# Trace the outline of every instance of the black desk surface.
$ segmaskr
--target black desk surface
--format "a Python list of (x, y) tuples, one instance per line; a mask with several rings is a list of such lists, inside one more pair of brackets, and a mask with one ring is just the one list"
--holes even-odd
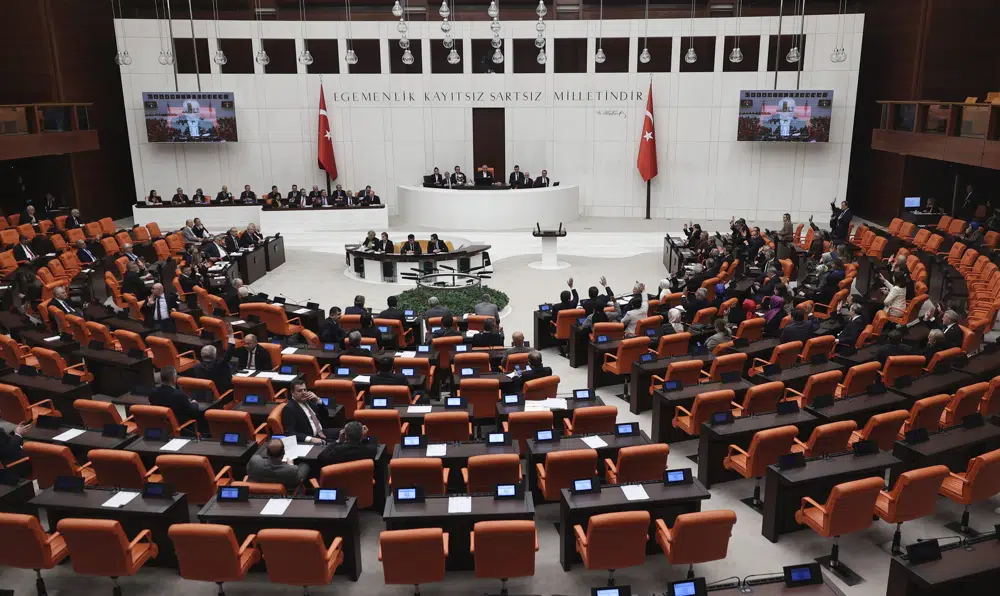
[(849, 367), (867, 363), (876, 360), (878, 351), (882, 347), (879, 345), (872, 345), (861, 349), (851, 356), (844, 356), (837, 353), (833, 358), (842, 362)]
[(960, 368), (954, 369), (971, 375), (980, 381), (987, 381), (1000, 374), (1000, 352), (993, 354), (981, 354), (970, 359), (964, 367)]
[(152, 336), (171, 340), (176, 346), (178, 353), (188, 350), (193, 350), (196, 352), (195, 356), (197, 359), (199, 348), (209, 345), (220, 345), (218, 341), (214, 339), (205, 339), (194, 335), (161, 331), (156, 331), (150, 334)]
[(471, 518), (477, 521), (504, 519), (531, 519), (534, 515), (535, 509), (531, 493), (525, 493), (524, 499), (518, 500), (514, 499), (496, 500), (492, 494), (484, 495), (451, 495), (455, 496), (471, 496), (471, 512), (449, 512), (449, 496), (426, 496), (424, 503), (415, 503), (397, 504), (392, 496), (387, 497), (383, 515), (387, 528), (400, 527), (402, 521), (408, 528), (423, 527), (441, 527), (432, 525), (443, 523), (441, 520), (467, 519)]
[(118, 492), (112, 489), (87, 487), (81, 492), (59, 492), (50, 488), (43, 490), (31, 500), (31, 504), (40, 507), (55, 507), (104, 512), (111, 511), (127, 512), (140, 515), (156, 515), (165, 513), (174, 507), (177, 503), (186, 502), (186, 495), (182, 493), (177, 493), (170, 498), (144, 498), (141, 493), (124, 506), (112, 508), (104, 507), (104, 503)]
[(1000, 540), (987, 540), (973, 545), (971, 551), (960, 547), (942, 549), (940, 560), (913, 565), (903, 556), (893, 556), (890, 562), (887, 596), (902, 596), (906, 595), (921, 596), (934, 594), (939, 595), (964, 593), (972, 595), (995, 593), (997, 579), (1000, 575)]
[[(753, 594), (757, 596), (826, 596), (839, 594), (832, 588), (824, 583), (819, 584), (795, 587), (787, 587), (782, 579), (773, 583), (761, 584), (756, 584), (752, 586)], [(737, 588), (731, 588), (722, 590), (712, 590), (713, 596), (741, 596), (746, 594)], [(781, 570), (774, 575), (781, 575)]]
[(816, 417), (804, 410), (793, 414), (780, 415), (774, 412), (756, 415), (751, 417), (736, 418), (732, 424), (725, 424), (714, 426), (707, 423), (703, 425), (701, 436), (707, 436), (713, 441), (729, 441), (735, 443), (730, 437), (752, 435), (759, 431), (789, 425), (797, 425), (801, 423), (816, 421)]
[(165, 454), (192, 455), (199, 455), (207, 457), (217, 471), (224, 465), (234, 465), (234, 475), (240, 475), (245, 469), (245, 465), (256, 451), (258, 447), (255, 442), (251, 441), (244, 445), (223, 445), (220, 441), (192, 439), (177, 451), (164, 451), (160, 449), (167, 443), (159, 441), (149, 441), (141, 438), (125, 447), (126, 450), (136, 452), (148, 462), (155, 461), (156, 456)]
[(46, 429), (33, 425), (28, 432), (24, 435), (24, 439), (59, 445), (66, 445), (75, 453), (80, 452), (85, 453), (91, 449), (120, 449), (139, 438), (137, 434), (129, 434), (122, 438), (103, 436), (101, 430), (87, 430), (83, 433), (66, 441), (57, 441), (52, 438), (74, 428), (70, 426), (64, 425), (57, 429)]
[(777, 381), (785, 383), (785, 385), (795, 388), (797, 383), (800, 387), (805, 385), (806, 381), (810, 376), (836, 370), (844, 370), (844, 365), (833, 361), (829, 361), (821, 364), (802, 364), (784, 369), (775, 374), (770, 374), (762, 373), (754, 376), (753, 379), (760, 383), (772, 382)]
[(928, 373), (912, 380), (912, 384), (905, 388), (891, 388), (890, 390), (900, 394), (912, 400), (916, 400), (941, 394), (951, 394), (961, 387), (978, 382), (975, 377), (960, 370), (952, 370), (942, 374)]
[[(607, 433), (596, 435), (606, 442), (606, 446), (595, 448), (589, 447), (580, 436), (562, 437), (558, 442), (538, 442), (533, 439), (527, 441), (528, 457), (530, 462), (541, 462), (550, 453), (563, 451), (593, 449), (599, 452), (599, 457), (608, 452), (615, 452), (624, 447), (650, 444), (650, 438), (641, 430), (639, 435), (629, 436), (618, 436), (613, 433)], [(597, 468), (602, 469), (602, 465), (599, 460)]]
[(27, 376), (13, 373), (0, 377), (0, 383), (15, 385), (26, 390), (35, 390), (53, 395), (45, 396), (47, 397), (61, 396), (77, 394), (73, 397), (86, 397), (90, 395), (90, 388), (87, 384), (75, 385), (64, 384), (61, 380), (40, 375), (36, 376)]
[(28, 502), (35, 496), (33, 480), (21, 480), (13, 484), (4, 484), (0, 483), (0, 512), (35, 515), (34, 509), (28, 506)]
[(854, 420), (858, 425), (859, 429), (863, 428), (869, 418), (874, 415), (899, 409), (908, 410), (911, 406), (911, 401), (906, 397), (890, 391), (875, 395), (861, 394), (847, 398), (834, 400), (833, 406), (822, 408), (807, 405), (804, 409), (820, 420), (822, 424), (846, 420)]
[[(815, 481), (848, 473), (861, 473), (865, 471), (877, 471), (902, 462), (890, 452), (879, 452), (868, 456), (856, 456), (851, 453), (825, 458), (809, 459), (804, 467), (781, 470), (776, 464), (768, 467), (774, 472), (774, 476), (784, 486), (793, 486), (811, 483)], [(821, 498), (813, 497), (818, 501), (823, 502)]]
[(126, 353), (114, 350), (96, 349), (91, 349), (86, 347), (82, 347), (75, 351), (86, 360), (94, 360), (115, 366), (124, 367), (134, 367), (139, 366), (152, 361), (149, 357), (145, 356), (138, 358), (130, 356)]
[[(602, 406), (606, 403), (599, 397), (594, 397), (590, 399), (574, 399), (570, 396), (566, 396), (566, 408), (552, 408), (551, 410), (555, 419), (572, 416), (573, 411), (579, 408)], [(501, 400), (496, 407), (498, 417), (502, 420), (506, 420), (511, 413), (517, 413), (526, 411), (524, 405), (505, 405)]]
[[(70, 353), (80, 348), (80, 344), (73, 339), (65, 340), (61, 339), (59, 333), (46, 330), (26, 329), (21, 334), (24, 343), (30, 346), (47, 348), (62, 354)], [(51, 341), (47, 338), (58, 338)]]
[(261, 511), (269, 501), (270, 497), (256, 497), (252, 496), (245, 502), (229, 502), (219, 503), (215, 496), (199, 510), (198, 517), (216, 520), (255, 518), (261, 520), (273, 519), (278, 520), (345, 520), (355, 511), (356, 499), (349, 496), (344, 504), (316, 504), (313, 498), (294, 498), (282, 515), (278, 516), (261, 515)]
[(693, 360), (701, 360), (703, 364), (703, 369), (707, 369), (714, 359), (714, 355), (708, 354), (696, 356), (687, 354), (684, 355), (656, 360), (644, 363), (633, 363), (630, 379), (630, 411), (635, 414), (648, 410), (652, 407), (653, 398), (649, 391), (652, 384), (652, 375), (663, 377), (671, 363)]
[(912, 445), (902, 441), (896, 441), (893, 453), (905, 459), (913, 459), (938, 455), (954, 449), (962, 449), (976, 443), (988, 441), (1000, 441), (1000, 427), (987, 423), (980, 427), (969, 429), (960, 427), (930, 435), (929, 440), (925, 442)]
[[(481, 455), (519, 454), (519, 444), (515, 441), (510, 445), (490, 445), (483, 441), (470, 441), (458, 443), (446, 443), (447, 447), (445, 456), (430, 456), (442, 459), (445, 467), (451, 467), (456, 464), (465, 465), (469, 457)], [(397, 443), (392, 454), (393, 459), (400, 458), (427, 458), (426, 447), (404, 449)]]
[(653, 410), (651, 424), (651, 437), (654, 442), (668, 442), (688, 440), (695, 438), (672, 427), (672, 421), (676, 411), (676, 406), (682, 406), (690, 411), (697, 396), (703, 393), (727, 390), (732, 390), (735, 394), (735, 401), (740, 402), (749, 388), (755, 385), (742, 377), (737, 381), (728, 383), (724, 382), (715, 382), (686, 386), (676, 391), (666, 392), (659, 390), (653, 392)]

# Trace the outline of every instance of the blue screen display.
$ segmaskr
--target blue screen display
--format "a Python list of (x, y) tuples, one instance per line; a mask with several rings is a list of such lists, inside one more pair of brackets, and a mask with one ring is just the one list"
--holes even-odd
[(412, 488), (408, 488), (406, 489), (399, 489), (397, 492), (397, 500), (411, 500), (416, 498), (416, 489)]
[(807, 581), (812, 579), (811, 570), (807, 567), (799, 567), (797, 568), (792, 568), (790, 572), (790, 576), (792, 581)]
[(695, 582), (682, 582), (684, 583), (673, 584), (673, 596), (694, 596), (696, 592)]
[(675, 482), (682, 482), (685, 476), (683, 471), (667, 471), (667, 481), (672, 483)]
[(591, 479), (581, 479), (574, 481), (574, 490), (579, 491), (591, 490), (593, 485)]
[(318, 499), (321, 501), (335, 501), (337, 498), (338, 489), (320, 489), (318, 493)]
[(226, 499), (237, 499), (239, 496), (239, 488), (221, 488), (221, 498)]

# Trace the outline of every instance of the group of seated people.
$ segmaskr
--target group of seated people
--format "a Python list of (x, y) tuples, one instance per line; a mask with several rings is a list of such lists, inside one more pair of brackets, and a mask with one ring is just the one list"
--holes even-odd
[[(441, 174), (438, 167), (434, 167), (432, 175), (426, 176), (426, 185), (438, 187), (483, 186), (503, 186), (502, 177), (498, 179), (494, 173), (494, 169), (484, 164), (476, 172), (472, 179), (468, 178), (457, 164), (454, 168), (454, 172), (449, 176)], [(530, 173), (521, 171), (518, 165), (516, 165), (508, 178), (507, 187), (512, 189), (525, 188), (538, 188), (549, 187), (551, 183), (547, 171), (543, 169), (537, 178), (532, 179)]]
[(354, 206), (364, 206), (381, 205), (380, 198), (369, 185), (356, 193), (352, 190), (344, 190), (342, 185), (338, 184), (331, 195), (324, 189), (320, 189), (318, 185), (313, 185), (311, 191), (300, 190), (298, 185), (293, 184), (290, 190), (284, 197), (275, 184), (270, 191), (259, 198), (256, 192), (251, 189), (251, 185), (247, 184), (237, 200), (225, 184), (213, 199), (211, 194), (206, 195), (201, 188), (197, 188), (194, 194), (189, 196), (179, 186), (168, 202), (154, 190), (150, 190), (145, 200), (147, 205), (196, 205), (219, 204), (262, 204), (267, 206), (295, 208), (299, 207)]
[[(390, 240), (387, 232), (382, 232), (379, 237), (374, 230), (369, 230), (365, 239), (361, 245), (363, 250), (394, 255), (396, 249), (395, 243)], [(408, 234), (406, 241), (399, 246), (399, 255), (422, 255), (426, 251), (421, 247), (422, 242), (417, 240), (414, 234)], [(446, 253), (450, 250), (448, 244), (439, 238), (436, 233), (431, 233), (429, 241), (425, 241), (427, 254), (435, 254)]]

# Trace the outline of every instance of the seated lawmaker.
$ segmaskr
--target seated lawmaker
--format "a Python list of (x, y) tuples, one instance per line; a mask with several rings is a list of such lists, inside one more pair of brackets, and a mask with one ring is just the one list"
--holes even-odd
[(339, 433), (336, 442), (328, 444), (317, 457), (317, 464), (319, 468), (330, 465), (368, 459), (375, 460), (378, 446), (377, 441), (369, 439), (367, 427), (356, 421), (351, 419)]
[(312, 206), (329, 206), (334, 204), (331, 199), (328, 195), (326, 189), (321, 189), (319, 195), (312, 199)]
[(454, 168), (454, 172), (451, 176), (450, 179), (452, 186), (463, 186), (467, 184), (467, 178), (465, 174), (461, 171), (460, 166), (456, 165)]
[(286, 197), (288, 205), (291, 207), (299, 207), (303, 205), (304, 193), (298, 189), (297, 185), (293, 184), (289, 192)]
[(781, 330), (779, 338), (780, 343), (786, 343), (800, 341), (804, 344), (807, 341), (812, 338), (819, 327), (819, 322), (813, 315), (811, 308), (804, 310), (800, 307), (796, 307), (791, 313), (792, 321)]
[(373, 353), (370, 351), (362, 348), (362, 334), (356, 328), (348, 333), (345, 345), (345, 349), (342, 355), (346, 354), (351, 356), (372, 357)]
[(217, 348), (213, 345), (205, 345), (200, 352), (200, 361), (192, 370), (191, 376), (198, 378), (212, 380), (220, 394), (232, 389), (232, 374), (228, 362), (217, 359)]
[(403, 244), (400, 250), (400, 254), (420, 256), (423, 253), (419, 243), (415, 240), (415, 236), (412, 234), (407, 235), (407, 241)]
[(529, 172), (525, 171), (524, 173), (525, 179), (524, 183), (523, 188), (532, 188), (534, 184), (534, 181), (531, 176)]
[(577, 308), (579, 301), (578, 292), (573, 286), (573, 278), (569, 278), (567, 281), (567, 285), (571, 290), (563, 290), (560, 295), (560, 302), (552, 306), (551, 310), (553, 322), (557, 320), (559, 311), (569, 309), (573, 309)]
[[(173, 366), (163, 366), (160, 371), (160, 384), (154, 388), (149, 397), (149, 405), (169, 408), (173, 412), (178, 424), (183, 424), (190, 420), (199, 418), (200, 411), (198, 402), (190, 398), (182, 391), (176, 387), (177, 372)], [(185, 434), (194, 434), (193, 430), (185, 429)]]
[(293, 464), (284, 462), (285, 452), (283, 442), (279, 439), (271, 439), (260, 451), (252, 456), (247, 465), (247, 475), (250, 482), (265, 483), (275, 483), (283, 485), (288, 491), (295, 491), (309, 475), (309, 465), (305, 463)]
[(488, 170), (488, 166), (484, 164), (479, 169), (476, 174), (476, 180), (477, 184), (494, 184), (494, 175)]
[(364, 192), (358, 198), (358, 204), (363, 205), (377, 205), (381, 204), (380, 197), (374, 193), (373, 189), (369, 185)]
[(32, 250), (30, 246), (30, 242), (27, 237), (23, 235), (19, 237), (19, 242), (13, 249), (13, 255), (16, 261), (20, 262), (24, 261), (29, 262), (38, 257)]
[(495, 320), (491, 318), (485, 320), (483, 331), (474, 335), (471, 341), (473, 347), (481, 347), (504, 346), (504, 338), (503, 334), (497, 331), (497, 326)]
[(70, 213), (65, 222), (65, 229), (75, 229), (83, 227), (83, 222), (80, 213), (78, 209), (73, 209)]
[(387, 308), (379, 313), (377, 318), (382, 319), (388, 319), (397, 320), (403, 323), (405, 320), (405, 315), (404, 311), (398, 308), (398, 298), (393, 295), (387, 298)]
[(508, 185), (512, 188), (525, 188), (525, 174), (521, 172), (519, 166), (515, 164), (513, 172), (509, 175)]
[(28, 422), (22, 422), (17, 424), (13, 431), (10, 433), (0, 427), (0, 464), (7, 465), (23, 457), (23, 436), (31, 429), (32, 423)]
[(440, 172), (438, 167), (434, 167), (433, 172), (431, 176), (431, 183), (435, 186), (443, 186), (445, 183), (445, 178)]
[(243, 346), (233, 349), (230, 358), (235, 357), (238, 362), (237, 367), (242, 370), (271, 371), (274, 367), (270, 354), (266, 349), (259, 346), (256, 336), (253, 334), (247, 334), (244, 338)]
[(270, 205), (280, 205), (281, 194), (278, 190), (278, 188), (276, 185), (272, 185), (271, 190), (266, 196), (266, 203)]
[(362, 248), (366, 250), (379, 250), (379, 240), (374, 230), (368, 230), (366, 237), (362, 244)]
[(644, 284), (640, 284), (636, 287), (639, 289), (638, 295), (634, 295), (630, 300), (628, 307), (629, 309), (622, 318), (622, 322), (625, 327), (625, 334), (629, 336), (634, 336), (638, 322), (642, 319), (647, 317), (648, 311), (648, 299), (645, 290)]
[(347, 192), (343, 188), (342, 184), (337, 184), (332, 196), (333, 203), (334, 205), (343, 206), (347, 205), (349, 202), (349, 197)]
[(171, 199), (171, 203), (175, 205), (180, 205), (188, 203), (189, 201), (188, 195), (184, 194), (182, 188), (178, 187), (175, 194)]
[(360, 315), (360, 326), (358, 330), (364, 338), (372, 338), (377, 340), (380, 339), (381, 334), (378, 328), (374, 324), (374, 320), (371, 314), (367, 311)]
[(257, 199), (256, 193), (251, 190), (251, 185), (247, 184), (244, 188), (244, 190), (241, 194), (240, 201), (246, 203), (256, 203)]
[(394, 361), (393, 357), (384, 355), (375, 357), (376, 373), (370, 377), (370, 386), (380, 385), (397, 386), (408, 386), (408, 378), (400, 373), (393, 372)]
[(20, 224), (32, 224), (33, 226), (37, 226), (39, 221), (36, 215), (36, 210), (34, 206), (29, 204), (26, 208), (20, 219)]
[(368, 310), (365, 306), (365, 297), (362, 295), (355, 295), (353, 306), (346, 307), (344, 314), (349, 315), (362, 315), (368, 313)]
[(460, 336), (462, 335), (461, 331), (455, 328), (453, 315), (450, 312), (445, 314), (441, 318), (441, 325), (436, 331), (432, 331), (431, 337), (433, 338)]
[(898, 329), (894, 329), (887, 334), (887, 343), (882, 346), (877, 352), (876, 358), (880, 364), (884, 366), (887, 360), (890, 356), (905, 355), (912, 355), (912, 349), (903, 343), (903, 333)]
[(550, 376), (552, 375), (551, 368), (543, 366), (541, 351), (533, 350), (529, 352), (528, 361), (529, 370), (524, 370), (514, 379), (514, 383), (512, 384), (513, 392), (522, 393), (524, 384), (529, 381)]
[(499, 310), (489, 294), (484, 293), (482, 300), (474, 306), (474, 315), (493, 317), (495, 323), (499, 323), (500, 318), (499, 315)]
[(710, 353), (720, 344), (732, 341), (732, 337), (726, 322), (725, 320), (721, 318), (714, 319), (713, 326), (716, 332), (708, 338), (705, 343), (706, 350)]
[(216, 203), (231, 203), (233, 200), (233, 196), (226, 185), (223, 185), (219, 193), (217, 193), (215, 200)]
[[(312, 190), (308, 194), (308, 199), (310, 199), (310, 202), (317, 197), (321, 195), (320, 189), (319, 189), (318, 185), (313, 185)], [(340, 188), (340, 185), (337, 186)]]
[(81, 264), (85, 265), (97, 262), (100, 259), (86, 246), (86, 242), (81, 239), (75, 242), (77, 257)]
[(837, 338), (840, 345), (846, 345), (852, 347), (856, 345), (858, 339), (866, 326), (863, 316), (863, 305), (859, 303), (854, 303), (850, 305), (849, 313), (845, 318), (844, 326)]
[(428, 299), (428, 308), (422, 315), (425, 320), (435, 317), (442, 317), (447, 314), (451, 314), (450, 310), (447, 306), (441, 305), (439, 299), (433, 296)]
[(507, 360), (510, 355), (519, 353), (530, 352), (531, 348), (524, 345), (524, 333), (517, 331), (512, 334), (512, 342), (511, 347), (507, 349), (505, 354), (501, 360), (500, 367), (505, 368), (507, 364)]
[(264, 237), (257, 228), (255, 223), (247, 223), (247, 228), (240, 238), (240, 246), (242, 247), (249, 248), (257, 245), (263, 243)]
[(964, 336), (960, 326), (958, 323), (962, 317), (954, 310), (949, 309), (942, 314), (940, 328), (944, 332), (946, 348), (961, 347), (963, 342)]
[(162, 204), (162, 197), (158, 194), (156, 190), (151, 189), (148, 194), (146, 198), (146, 203), (153, 205), (158, 205)]
[(123, 277), (121, 288), (121, 293), (129, 293), (135, 296), (139, 300), (143, 300), (149, 295), (149, 290), (143, 280), (138, 264), (135, 262), (128, 262), (126, 265), (126, 271)]
[(394, 243), (390, 240), (387, 232), (382, 232), (381, 237), (376, 247), (377, 251), (383, 252), (386, 254), (392, 254), (395, 252)]
[(706, 288), (698, 288), (695, 292), (693, 298), (689, 295), (682, 297), (682, 305), (684, 308), (684, 318), (686, 322), (690, 323), (698, 311), (711, 307), (711, 303), (707, 300), (708, 292)]
[(532, 185), (536, 188), (542, 187), (546, 187), (550, 186), (550, 181), (547, 175), (547, 170), (542, 169), (540, 177), (539, 175), (534, 181)]
[(203, 248), (203, 252), (209, 259), (213, 259), (215, 260), (228, 258), (230, 255), (228, 250), (225, 246), (226, 235), (220, 235), (215, 237), (214, 242), (206, 242)]
[(333, 343), (339, 345), (343, 342), (347, 335), (346, 331), (340, 326), (339, 322), (342, 312), (340, 307), (334, 306), (329, 309), (328, 317), (323, 322), (320, 329), (320, 340), (325, 343)]
[(78, 316), (82, 316), (82, 314), (78, 309), (74, 308), (69, 299), (67, 288), (66, 286), (56, 286), (53, 291), (53, 298), (49, 301), (49, 306), (54, 306), (66, 314), (73, 314)]
[(282, 426), (286, 435), (294, 435), (300, 443), (322, 444), (328, 440), (333, 440), (340, 432), (333, 429), (327, 408), (316, 394), (308, 390), (305, 381), (299, 378), (291, 383), (291, 397), (282, 412), (281, 418)]
[(448, 248), (445, 242), (439, 239), (437, 233), (432, 233), (429, 241), (427, 245), (429, 255), (430, 254), (445, 253), (449, 252)]

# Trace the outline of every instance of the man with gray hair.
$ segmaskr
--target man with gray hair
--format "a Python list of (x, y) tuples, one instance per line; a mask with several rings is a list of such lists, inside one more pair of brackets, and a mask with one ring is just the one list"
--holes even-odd
[(682, 298), (682, 304), (684, 311), (684, 318), (686, 322), (690, 323), (693, 319), (696, 313), (700, 310), (711, 307), (711, 305), (708, 300), (708, 290), (705, 288), (699, 288), (695, 291), (693, 300), (686, 297)]
[(490, 316), (494, 317), (495, 322), (499, 323), (500, 318), (499, 315), (499, 310), (497, 305), (493, 303), (491, 296), (488, 294), (484, 293), (482, 301), (476, 304), (474, 308), (474, 314), (484, 316)]
[(373, 352), (361, 348), (363, 336), (360, 331), (354, 329), (347, 336), (345, 353), (352, 356), (373, 357)]
[[(190, 398), (176, 387), (177, 372), (173, 366), (163, 366), (160, 372), (160, 384), (154, 388), (149, 397), (150, 405), (169, 408), (173, 412), (178, 424), (183, 424), (188, 421), (199, 417), (200, 411), (198, 402)], [(193, 434), (194, 429), (190, 428), (185, 429), (185, 434)]]
[(86, 246), (86, 242), (82, 239), (76, 241), (75, 245), (77, 249), (77, 256), (80, 262), (85, 265), (98, 261), (98, 257)]
[(82, 314), (73, 307), (69, 299), (66, 286), (57, 286), (53, 291), (53, 298), (49, 304), (61, 310), (66, 314), (73, 314), (79, 316)]
[(344, 315), (361, 315), (367, 312), (365, 305), (365, 297), (362, 295), (355, 295), (353, 306), (347, 307), (344, 311)]
[(193, 227), (194, 223), (192, 219), (187, 219), (184, 226), (180, 230), (182, 239), (185, 244), (194, 244), (202, 242), (193, 231)]
[(947, 310), (942, 316), (942, 322), (941, 329), (944, 335), (944, 349), (962, 346), (964, 334), (959, 324), (961, 317), (955, 310)]
[(428, 299), (428, 308), (423, 315), (424, 320), (435, 317), (442, 317), (446, 314), (450, 314), (451, 312), (449, 308), (440, 304), (440, 300), (436, 297), (433, 296)]
[(192, 370), (192, 376), (213, 381), (220, 395), (232, 388), (232, 374), (230, 369), (228, 363), (218, 360), (216, 347), (212, 345), (205, 345), (200, 352), (200, 361)]
[(838, 337), (838, 346), (847, 346), (854, 348), (858, 340), (866, 325), (863, 316), (863, 305), (860, 303), (852, 303), (850, 307), (849, 313), (845, 318), (844, 326)]
[(247, 474), (251, 482), (270, 483), (279, 483), (292, 492), (301, 485), (309, 474), (309, 466), (305, 463), (293, 464), (284, 462), (285, 452), (283, 442), (279, 439), (272, 439), (251, 458), (247, 466)]
[(268, 351), (259, 346), (256, 336), (252, 334), (247, 334), (244, 338), (244, 345), (232, 351), (232, 357), (237, 358), (239, 368), (246, 370), (271, 371), (274, 365)]
[(943, 331), (939, 329), (931, 329), (928, 334), (927, 343), (922, 352), (928, 364), (933, 356), (940, 351), (948, 349), (945, 339), (945, 335)]
[(153, 328), (170, 332), (176, 331), (176, 326), (169, 313), (176, 311), (178, 307), (178, 302), (176, 294), (165, 294), (163, 284), (159, 283), (155, 283), (152, 287), (150, 295), (146, 300), (143, 307), (143, 311), (146, 323), (152, 325)]

